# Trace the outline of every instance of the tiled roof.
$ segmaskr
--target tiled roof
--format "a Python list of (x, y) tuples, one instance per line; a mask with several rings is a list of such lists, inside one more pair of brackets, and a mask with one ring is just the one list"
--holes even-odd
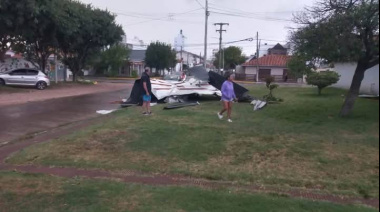
[(276, 67), (286, 67), (288, 62), (291, 57), (286, 55), (269, 55), (259, 58), (259, 60), (255, 59), (252, 60), (243, 64), (243, 66), (255, 66), (260, 65), (258, 66)]

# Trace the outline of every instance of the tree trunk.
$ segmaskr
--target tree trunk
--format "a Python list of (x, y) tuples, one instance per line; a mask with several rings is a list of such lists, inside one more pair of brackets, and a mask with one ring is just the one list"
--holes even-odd
[(72, 74), (73, 78), (73, 82), (76, 82), (76, 74), (77, 76), (76, 72), (72, 72), (73, 76)]
[(340, 115), (341, 117), (345, 117), (349, 115), (352, 111), (354, 107), (355, 102), (358, 97), (363, 79), (364, 79), (365, 73), (367, 69), (368, 65), (368, 63), (360, 61), (356, 69), (351, 86), (351, 87), (348, 93), (344, 104), (341, 110)]
[(318, 95), (321, 96), (322, 94), (322, 89), (324, 88), (318, 87)]
[(40, 67), (42, 72), (45, 74), (47, 74), (46, 71), (46, 60), (44, 63), (43, 58), (40, 63)]
[(6, 55), (7, 50), (2, 51), (4, 50), (0, 50), (0, 62), (4, 62), (5, 58), (5, 53)]

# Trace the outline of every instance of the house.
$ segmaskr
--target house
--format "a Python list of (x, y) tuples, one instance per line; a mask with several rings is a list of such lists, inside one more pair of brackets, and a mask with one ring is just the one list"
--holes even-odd
[(287, 55), (288, 53), (288, 49), (284, 47), (280, 44), (279, 43), (272, 48), (268, 49), (268, 55)]
[[(332, 86), (338, 88), (349, 89), (352, 83), (353, 78), (357, 65), (357, 63), (336, 63), (334, 64), (334, 68), (333, 70), (337, 72), (341, 75), (341, 77), (338, 83)], [(379, 95), (379, 65), (376, 66), (366, 71), (364, 79), (363, 79), (360, 91), (361, 94), (364, 94)]]
[(264, 82), (267, 77), (273, 76), (277, 82), (285, 82), (283, 81), (292, 82), (296, 82), (296, 79), (288, 76), (289, 69), (288, 71), (287, 65), (288, 61), (292, 57), (287, 55), (287, 48), (285, 48), (280, 44), (278, 44), (272, 48), (268, 50), (268, 55), (264, 55), (264, 56), (257, 59), (253, 57), (251, 60), (243, 64), (241, 69), (236, 73), (236, 78), (239, 80), (244, 80), (253, 81)]
[(200, 57), (202, 56), (189, 52), (185, 51), (177, 51), (176, 53), (176, 57), (179, 62), (182, 58), (183, 60), (183, 64), (186, 65), (191, 68), (201, 63), (201, 60), (204, 59)]
[(131, 50), (130, 56), (129, 57), (126, 61), (124, 65), (120, 68), (119, 72), (119, 76), (124, 76), (129, 77), (133, 76), (133, 71), (136, 71), (137, 76), (141, 76), (144, 71), (145, 65), (145, 60), (146, 50)]

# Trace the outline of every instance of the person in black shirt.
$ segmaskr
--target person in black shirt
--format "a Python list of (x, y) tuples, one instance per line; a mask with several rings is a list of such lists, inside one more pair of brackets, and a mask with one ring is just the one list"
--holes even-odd
[(150, 76), (150, 68), (147, 67), (141, 77), (141, 82), (142, 88), (144, 92), (143, 97), (143, 115), (152, 115), (150, 105), (152, 97), (151, 85)]

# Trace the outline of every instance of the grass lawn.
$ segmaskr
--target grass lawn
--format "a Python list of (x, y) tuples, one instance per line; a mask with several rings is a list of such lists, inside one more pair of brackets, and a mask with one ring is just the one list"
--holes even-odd
[[(274, 92), (276, 96), (285, 99), (284, 103), (270, 106), (259, 112), (253, 112), (253, 107), (247, 104), (235, 104), (234, 123), (231, 124), (217, 119), (216, 113), (220, 108), (220, 101), (203, 101), (201, 106), (168, 111), (162, 111), (163, 106), (156, 106), (152, 117), (141, 117), (139, 108), (130, 108), (117, 112), (106, 122), (69, 136), (44, 144), (33, 146), (15, 155), (6, 162), (14, 164), (29, 164), (102, 169), (117, 171), (132, 170), (150, 173), (180, 174), (189, 176), (214, 180), (236, 181), (241, 183), (273, 186), (317, 189), (322, 192), (367, 197), (379, 197), (379, 101), (359, 99), (354, 112), (350, 118), (339, 118), (338, 114), (343, 102), (344, 91), (335, 89), (324, 90), (324, 95), (319, 97), (315, 89), (307, 88), (281, 88)], [(254, 96), (262, 96), (268, 92), (263, 86), (254, 86), (249, 88)]]
[(153, 212), (240, 212), (295, 212), (355, 212), (359, 211), (364, 212), (375, 212), (376, 210), (362, 207), (350, 206), (342, 206), (326, 203), (319, 203), (300, 200), (294, 200), (273, 195), (253, 195), (242, 193), (236, 191), (216, 190), (215, 191), (184, 187), (153, 187), (105, 181), (101, 180), (67, 179), (46, 176), (42, 175), (20, 174), (8, 172), (0, 172), (0, 212), (40, 212), (44, 211), (55, 212), (63, 211), (84, 212)]

